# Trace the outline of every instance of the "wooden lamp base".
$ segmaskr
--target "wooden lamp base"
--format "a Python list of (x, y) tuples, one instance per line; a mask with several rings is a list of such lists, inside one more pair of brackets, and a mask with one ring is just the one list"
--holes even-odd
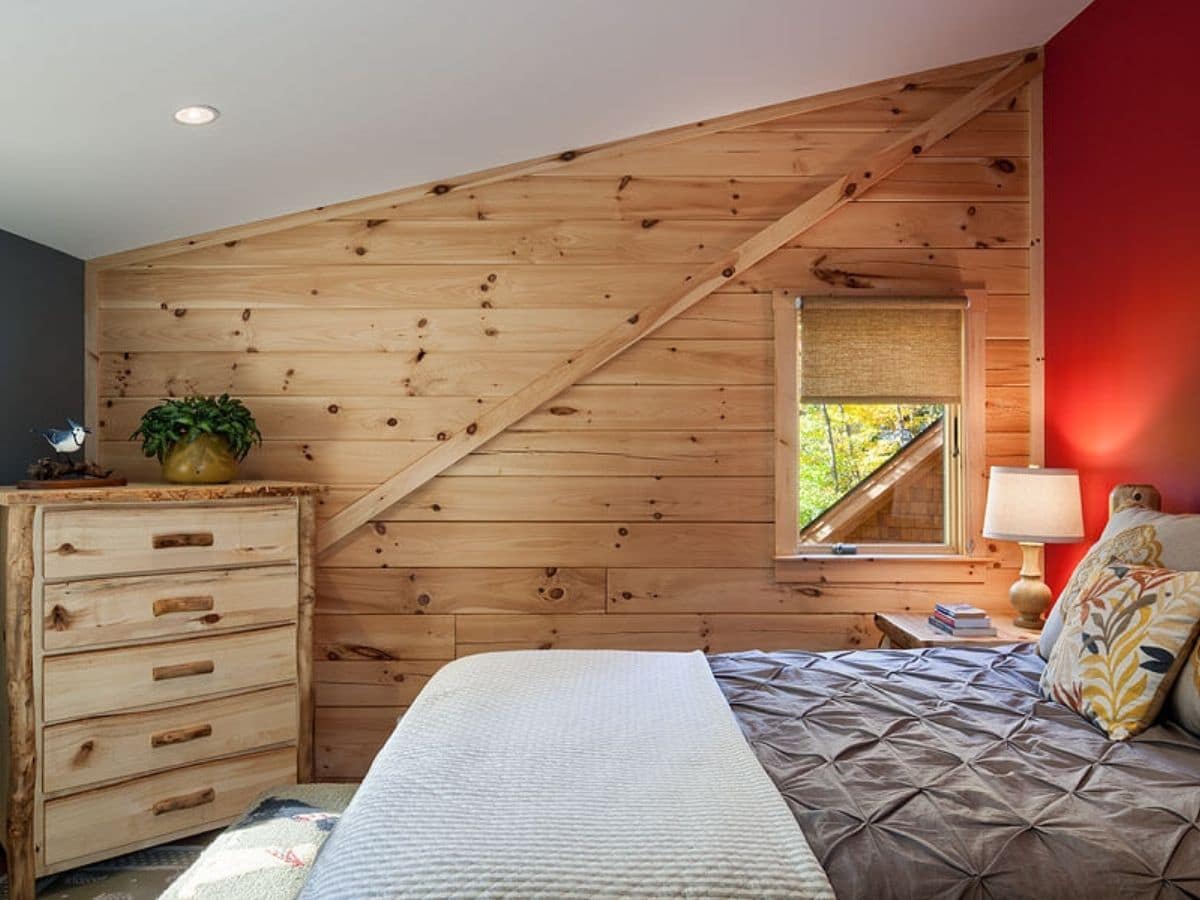
[(1022, 543), (1018, 546), (1022, 549), (1023, 560), (1019, 578), (1011, 587), (1009, 591), (1010, 601), (1018, 613), (1014, 623), (1017, 627), (1030, 630), (1041, 630), (1043, 626), (1042, 616), (1053, 596), (1049, 588), (1044, 582), (1040, 562), (1041, 543)]

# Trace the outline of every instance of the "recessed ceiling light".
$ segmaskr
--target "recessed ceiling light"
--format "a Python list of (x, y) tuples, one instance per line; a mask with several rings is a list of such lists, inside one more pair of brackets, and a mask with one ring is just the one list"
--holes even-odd
[(185, 106), (174, 113), (175, 122), (186, 125), (197, 126), (210, 124), (217, 119), (220, 113), (216, 108), (206, 105)]

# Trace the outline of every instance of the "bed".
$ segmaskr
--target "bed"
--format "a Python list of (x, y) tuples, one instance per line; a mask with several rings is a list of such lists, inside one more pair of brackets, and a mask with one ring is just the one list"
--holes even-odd
[(919, 651), (856, 651), (840, 653), (743, 653), (712, 657), (711, 668), (752, 748), (790, 807), (839, 898), (1159, 898), (1200, 896), (1200, 741), (1176, 724), (1163, 722), (1127, 742), (1111, 741), (1076, 713), (1041, 697), (1037, 681), (1044, 664), (1032, 644), (994, 648), (936, 648)]
[(539, 651), (486, 654), (452, 663), (431, 680), (374, 762), (362, 787), (318, 856), (302, 897), (596, 897), (1009, 898), (1200, 897), (1200, 738), (1166, 719), (1128, 741), (1112, 741), (1076, 712), (1042, 697), (1038, 681), (1045, 663), (1032, 644), (992, 648), (936, 648), (917, 651), (751, 652), (715, 655), (594, 651)]

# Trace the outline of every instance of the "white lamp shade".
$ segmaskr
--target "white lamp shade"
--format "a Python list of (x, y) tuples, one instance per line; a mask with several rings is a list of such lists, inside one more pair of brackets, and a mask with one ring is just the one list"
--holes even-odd
[(991, 467), (983, 534), (986, 538), (1032, 543), (1069, 543), (1082, 540), (1084, 534), (1078, 473), (1070, 469), (1011, 467)]

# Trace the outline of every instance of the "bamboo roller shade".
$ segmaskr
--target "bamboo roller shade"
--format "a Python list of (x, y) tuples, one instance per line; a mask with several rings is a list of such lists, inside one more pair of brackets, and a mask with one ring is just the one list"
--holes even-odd
[(964, 302), (952, 301), (843, 301), (835, 299), (803, 299), (798, 320), (799, 339), (800, 401), (806, 403), (961, 403), (963, 378)]

